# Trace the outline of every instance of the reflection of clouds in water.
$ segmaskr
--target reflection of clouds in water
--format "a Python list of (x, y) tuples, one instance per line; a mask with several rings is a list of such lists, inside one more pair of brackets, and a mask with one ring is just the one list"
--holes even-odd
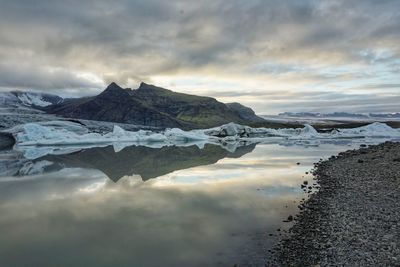
[(106, 179), (104, 181), (100, 182), (81, 188), (76, 192), (79, 193), (95, 193), (99, 191), (104, 192), (115, 192), (119, 193), (120, 192), (126, 191), (128, 192), (133, 190), (131, 189), (139, 189), (143, 187), (149, 187), (151, 183), (150, 182), (145, 184), (145, 183), (139, 175), (136, 175), (132, 176), (125, 176), (120, 179), (117, 183), (113, 182), (112, 180)]
[[(126, 176), (122, 178), (116, 183), (111, 180), (107, 179), (104, 175), (97, 173), (92, 174), (94, 179), (89, 178), (91, 171), (81, 169), (80, 170), (70, 169), (66, 169), (62, 171), (69, 171), (74, 172), (78, 171), (81, 175), (86, 173), (88, 171), (88, 175), (84, 175), (88, 179), (80, 180), (80, 184), (78, 181), (71, 181), (70, 186), (71, 187), (55, 188), (59, 190), (56, 190), (48, 192), (39, 191), (38, 193), (45, 198), (50, 199), (66, 199), (74, 197), (81, 194), (100, 194), (110, 192), (120, 193), (124, 191), (128, 192), (135, 188), (139, 189), (144, 186), (144, 187), (148, 187), (152, 184), (143, 182), (139, 175), (131, 176)], [(69, 176), (69, 178), (76, 176), (74, 174)]]
[[(293, 147), (288, 148), (276, 145), (258, 145), (254, 151), (241, 157), (240, 159), (230, 158), (226, 158), (219, 160), (216, 164), (196, 167), (189, 171), (179, 170), (161, 177), (153, 183), (158, 186), (196, 186), (200, 184), (212, 184), (216, 186), (241, 186), (253, 188), (256, 185), (266, 187), (280, 187), (280, 192), (284, 187), (288, 190), (293, 187), (298, 187), (298, 184), (304, 180), (302, 177), (306, 171), (309, 171), (313, 163), (318, 161), (322, 157), (327, 157), (343, 149), (344, 148), (332, 145), (326, 145), (315, 148)], [(297, 162), (301, 162), (301, 165), (296, 165)]]
[[(137, 175), (129, 176), (134, 178), (123, 178), (115, 184), (99, 171), (90, 169), (72, 168), (64, 169), (58, 172), (29, 177), (20, 177), (7, 183), (7, 187), (1, 186), (1, 183), (6, 182), (8, 178), (0, 178), (0, 199), (5, 200), (10, 199), (26, 201), (36, 198), (62, 198), (66, 195), (78, 193), (85, 193), (117, 187), (122, 188), (130, 188), (126, 183), (130, 183), (136, 187), (173, 187), (183, 190), (188, 186), (206, 186), (218, 188), (228, 186), (232, 188), (241, 186), (248, 188), (262, 187), (275, 189), (268, 192), (281, 192), (285, 190), (293, 190), (302, 180), (305, 171), (310, 169), (312, 163), (317, 161), (321, 157), (325, 157), (343, 149), (341, 146), (327, 145), (311, 148), (297, 147), (283, 147), (276, 144), (272, 145), (259, 145), (250, 153), (242, 155), (238, 158), (232, 158), (226, 157), (221, 159), (215, 164), (194, 167), (187, 169), (179, 170), (182, 166), (173, 161), (177, 169), (155, 165), (154, 169), (160, 168), (163, 174), (171, 168), (171, 172), (154, 179), (148, 180), (144, 183), (140, 182)], [(200, 165), (208, 162), (198, 161)], [(296, 166), (296, 162), (301, 162), (300, 166)], [(106, 170), (111, 170), (111, 166)]]
[(78, 192), (87, 193), (92, 193), (98, 191), (102, 188), (103, 188), (106, 183), (106, 181), (101, 181), (103, 182), (96, 182), (85, 187), (81, 188), (78, 189)]
[[(8, 256), (11, 251), (18, 249), (21, 254), (35, 262), (46, 251), (51, 252), (46, 258), (48, 262), (58, 262), (59, 257), (66, 258), (66, 265), (80, 263), (84, 266), (90, 265), (94, 259), (99, 266), (106, 265), (112, 259), (113, 264), (135, 262), (135, 266), (159, 266), (166, 263), (170, 266), (188, 266), (202, 264), (213, 265), (214, 255), (219, 252), (228, 253), (227, 258), (235, 256), (244, 240), (248, 238), (243, 231), (249, 232), (277, 228), (281, 223), (281, 219), (287, 215), (288, 211), (282, 209), (283, 203), (289, 203), (293, 196), (289, 194), (279, 196), (273, 199), (245, 190), (216, 190), (204, 187), (181, 190), (177, 188), (156, 188), (149, 186), (137, 187), (127, 179), (120, 185), (106, 184), (104, 190), (95, 191), (89, 194), (79, 194), (62, 199), (45, 200), (0, 206), (0, 212), (4, 215), (0, 219), (0, 228), (5, 230), (0, 243), (0, 264), (8, 266), (16, 261)], [(225, 263), (233, 265), (235, 261)]]
[(96, 170), (75, 168), (71, 168), (67, 169), (64, 169), (56, 173), (51, 173), (34, 176), (21, 177), (15, 178), (0, 178), (0, 201), (4, 203), (27, 202), (36, 201), (49, 198), (51, 199), (56, 198), (63, 198), (67, 195), (71, 195), (79, 189), (105, 180), (104, 174)]
[[(168, 174), (169, 168), (160, 173), (168, 173), (155, 179), (143, 181), (139, 175), (124, 176), (116, 182), (109, 179), (102, 172), (93, 169), (71, 168), (22, 180), (17, 179), (0, 182), (0, 230), (2, 234), (0, 241), (0, 266), (22, 265), (27, 260), (35, 266), (54, 266), (62, 260), (63, 266), (202, 266), (215, 266), (219, 260), (225, 266), (232, 266), (239, 261), (236, 257), (252, 258), (242, 251), (244, 246), (257, 255), (266, 255), (263, 249), (270, 246), (271, 239), (263, 238), (258, 245), (252, 238), (255, 233), (269, 233), (282, 226), (282, 220), (295, 212), (297, 204), (292, 201), (302, 197), (299, 187), (305, 171), (311, 169), (311, 163), (317, 161), (322, 156), (327, 156), (343, 148), (326, 146), (315, 148), (292, 147), (287, 148), (276, 145), (260, 145), (252, 152), (240, 157), (219, 159), (216, 164), (201, 166), (195, 161), (192, 168), (184, 169), (178, 164)], [(25, 257), (14, 257), (16, 252)], [(210, 161), (199, 161), (202, 165)], [(297, 167), (296, 162), (303, 163)]]
[(185, 186), (194, 186), (194, 187), (203, 185), (213, 187), (223, 187), (227, 186), (231, 187), (242, 186), (249, 188), (251, 188), (257, 185), (267, 187), (273, 186), (288, 187), (298, 186), (302, 172), (299, 172), (299, 167), (298, 169), (288, 170), (268, 170), (264, 169), (248, 170), (236, 170), (228, 169), (214, 170), (211, 172), (193, 170), (191, 173), (179, 171), (173, 174), (169, 174), (154, 181), (154, 186), (168, 186), (172, 187)]

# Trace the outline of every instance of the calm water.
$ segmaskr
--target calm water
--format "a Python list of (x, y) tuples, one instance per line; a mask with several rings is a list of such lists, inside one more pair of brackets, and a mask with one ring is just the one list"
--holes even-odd
[(299, 186), (302, 181), (313, 179), (305, 173), (320, 159), (350, 148), (348, 145), (286, 146), (275, 144), (261, 144), (242, 147), (231, 153), (218, 146), (208, 145), (202, 150), (195, 146), (185, 147), (166, 147), (161, 149), (132, 146), (115, 153), (113, 147), (95, 148), (64, 155), (47, 156), (34, 160), (25, 160), (21, 155), (4, 151), (0, 157), (0, 170), (3, 174), (0, 180), (0, 266), (222, 266), (262, 266), (268, 255), (267, 251), (276, 241), (276, 236), (268, 236), (279, 228), (288, 228), (288, 223), (281, 222), (289, 216), (296, 213), (299, 200), (305, 196)]

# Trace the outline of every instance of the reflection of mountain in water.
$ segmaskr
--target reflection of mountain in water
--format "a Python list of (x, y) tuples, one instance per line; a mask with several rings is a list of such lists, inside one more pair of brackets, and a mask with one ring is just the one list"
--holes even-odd
[(196, 146), (184, 147), (177, 147), (173, 146), (160, 148), (152, 148), (141, 146), (135, 146), (127, 147), (116, 153), (112, 146), (101, 148), (93, 148), (66, 155), (50, 155), (40, 159), (60, 163), (67, 167), (93, 168), (101, 171), (107, 175), (110, 179), (116, 182), (121, 178), (126, 175), (130, 176), (136, 174), (140, 175), (144, 181), (153, 178), (161, 176), (176, 170), (185, 169), (197, 166), (212, 164), (225, 157), (240, 157), (254, 149), (255, 145), (239, 147), (235, 152), (231, 153), (219, 146), (208, 144), (202, 150)]
[[(130, 176), (136, 174), (140, 175), (144, 181), (149, 179), (158, 177), (174, 171), (204, 165), (212, 164), (225, 157), (234, 158), (238, 158), (250, 152), (255, 148), (255, 144), (239, 147), (234, 152), (230, 152), (223, 148), (217, 145), (207, 144), (202, 150), (196, 146), (180, 147), (172, 146), (160, 148), (153, 148), (142, 146), (135, 146), (127, 147), (118, 152), (115, 152), (113, 146), (98, 148), (85, 149), (74, 153), (63, 155), (48, 155), (28, 163), (32, 166), (38, 166), (45, 172), (51, 172), (65, 168), (82, 168), (97, 169), (101, 171), (115, 182), (124, 176)], [(21, 176), (25, 173), (20, 170), (14, 176)], [(24, 162), (20, 169), (26, 168), (28, 162)]]

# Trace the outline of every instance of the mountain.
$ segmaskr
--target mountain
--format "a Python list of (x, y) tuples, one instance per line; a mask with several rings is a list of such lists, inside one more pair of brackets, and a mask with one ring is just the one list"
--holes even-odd
[(304, 112), (286, 112), (278, 114), (278, 116), (283, 117), (297, 117), (295, 118), (302, 117), (323, 118), (368, 118), (368, 116), (364, 114), (354, 113), (342, 112), (324, 113)]
[(12, 91), (10, 92), (4, 92), (0, 93), (0, 106), (4, 108), (17, 107), (24, 107), (39, 108), (55, 104), (59, 104), (63, 102), (63, 98), (56, 95), (44, 93), (34, 92)]
[(266, 121), (262, 118), (256, 115), (254, 111), (252, 109), (241, 104), (236, 102), (232, 102), (234, 103), (227, 103), (226, 106), (231, 110), (237, 114), (240, 118), (246, 121), (255, 122), (262, 122)]
[(345, 118), (366, 119), (379, 119), (377, 118), (386, 119), (393, 119), (400, 118), (400, 113), (357, 113), (341, 112), (325, 113), (303, 112), (286, 112), (278, 114), (279, 117), (289, 117), (302, 118), (306, 117), (315, 118)]
[(246, 124), (246, 123), (263, 121), (263, 119), (255, 115), (252, 110), (237, 103), (229, 104), (222, 103), (213, 98), (192, 95), (174, 92), (170, 90), (144, 83), (141, 83), (138, 89), (126, 89), (122, 88), (115, 83), (111, 83), (103, 92), (96, 96), (83, 98), (67, 99), (60, 103), (44, 107), (46, 112), (66, 117), (93, 120), (135, 124), (160, 127), (177, 127), (185, 129), (202, 128), (209, 128), (231, 122)]
[(58, 104), (63, 102), (63, 98), (53, 94), (42, 93), (28, 92), (16, 91), (12, 91), (11, 94), (18, 98), (21, 103), (26, 106), (37, 107), (43, 107), (55, 104)]
[(398, 112), (396, 113), (369, 113), (369, 116), (375, 118), (393, 119), (391, 118), (395, 119), (400, 119), (400, 113)]

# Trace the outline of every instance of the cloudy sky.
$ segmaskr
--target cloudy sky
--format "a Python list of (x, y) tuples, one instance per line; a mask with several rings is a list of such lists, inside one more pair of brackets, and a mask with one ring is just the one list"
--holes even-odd
[(136, 88), (141, 80), (181, 92), (212, 96), (224, 102), (238, 101), (252, 107), (260, 114), (272, 114), (284, 111), (307, 111), (400, 112), (400, 0), (203, 0), (197, 1), (165, 0), (0, 0), (0, 90), (21, 89), (31, 89), (71, 96), (91, 95), (100, 92), (110, 81), (115, 81), (122, 86)]

